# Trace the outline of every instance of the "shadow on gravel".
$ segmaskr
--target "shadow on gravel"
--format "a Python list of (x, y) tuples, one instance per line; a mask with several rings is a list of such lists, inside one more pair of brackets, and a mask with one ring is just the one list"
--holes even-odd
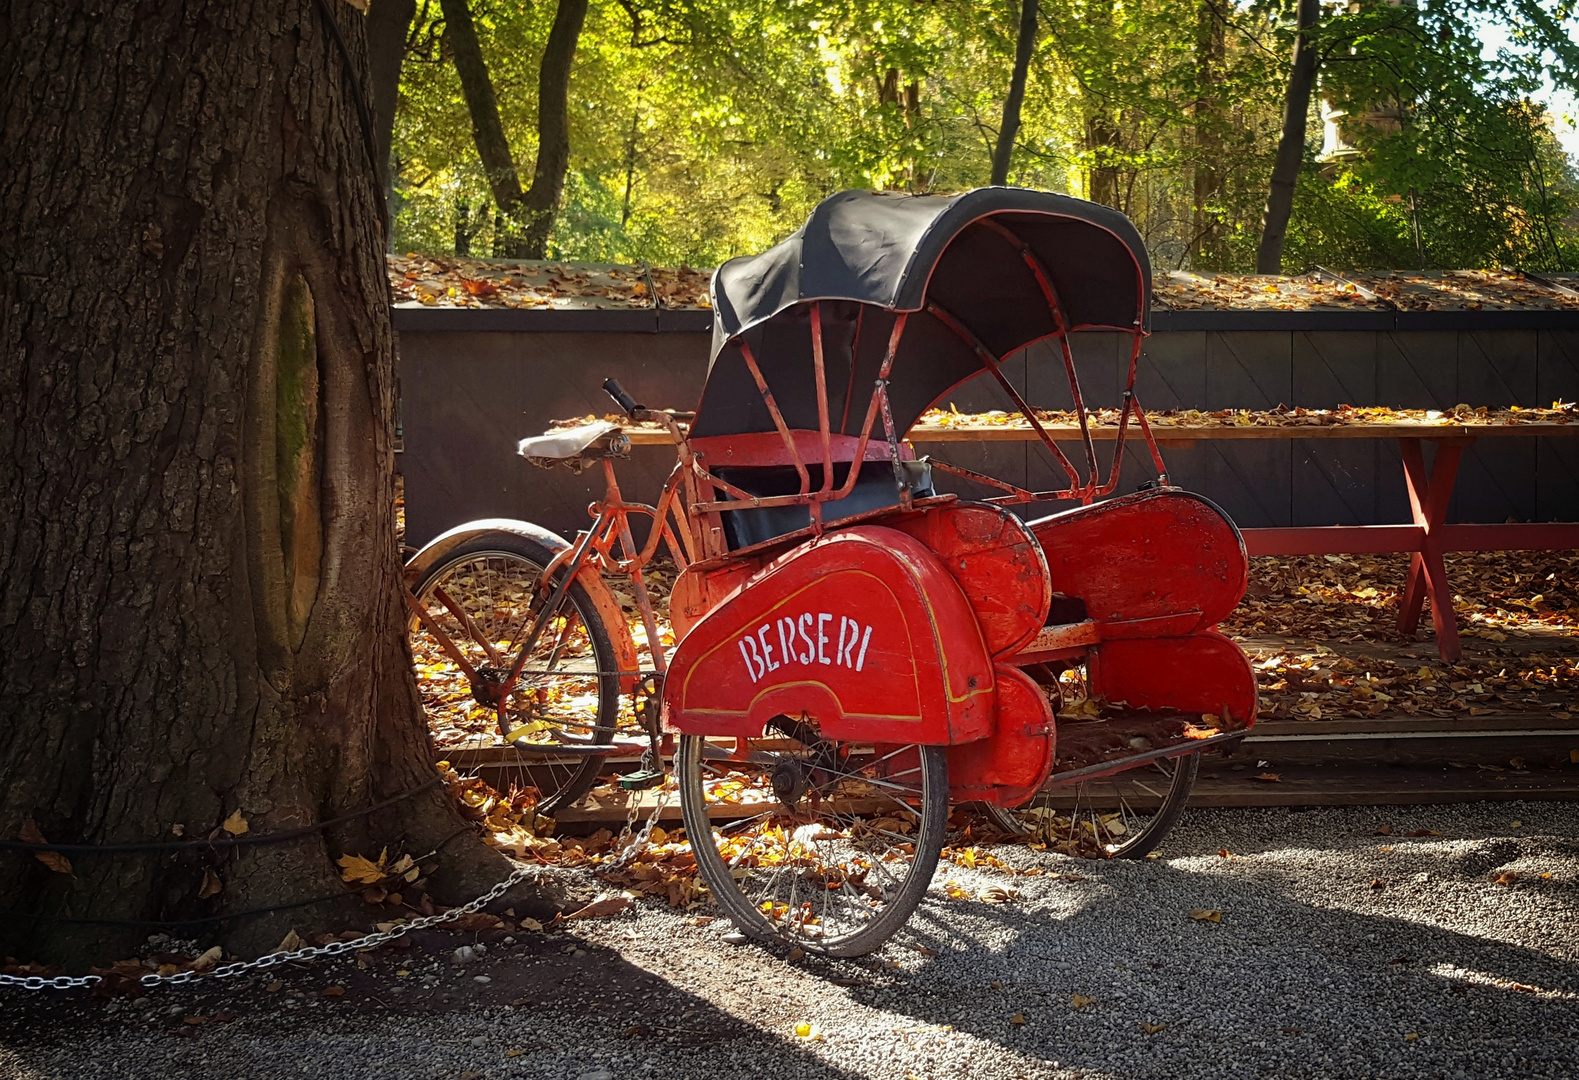
[[(1435, 927), (1407, 917), (1327, 908), (1290, 895), (1302, 877), (1297, 871), (1236, 875), (1197, 873), (1163, 863), (1066, 863), (1082, 880), (1051, 884), (1045, 897), (995, 906), (930, 897), (912, 920), (900, 949), (921, 947), (940, 954), (916, 972), (876, 989), (851, 991), (856, 1000), (977, 1036), (1042, 1062), (1106, 1077), (1386, 1075), (1453, 1078), (1516, 1075), (1570, 1077), (1572, 1042), (1579, 1034), (1579, 957), (1565, 955), (1572, 937), (1550, 952)], [(1575, 889), (1543, 882), (1532, 891), (1526, 939), (1540, 941), (1541, 920), (1554, 927), (1573, 917)], [(1426, 888), (1405, 875), (1376, 889), (1400, 903), (1432, 907)], [(1193, 920), (1191, 909), (1219, 910), (1221, 923)], [(1451, 878), (1440, 857), (1431, 861), (1439, 883)]]
[[(100, 1077), (166, 1079), (188, 1075), (243, 1080), (299, 1075), (339, 1080), (533, 1076), (685, 1077), (718, 1074), (858, 1080), (851, 1074), (830, 1066), (807, 1047), (792, 1044), (625, 960), (618, 952), (566, 934), (530, 934), (514, 947), (502, 945), (503, 933), (447, 934), (427, 931), (408, 949), (381, 948), (356, 959), (272, 969), (267, 977), (154, 991), (142, 1007), (122, 998), (114, 1010), (82, 993), (0, 994), (0, 1074), (8, 1080), (79, 1080)], [(459, 945), (490, 944), (489, 961), (458, 966), (450, 961)], [(434, 961), (440, 961), (437, 983), (429, 990), (421, 980)]]

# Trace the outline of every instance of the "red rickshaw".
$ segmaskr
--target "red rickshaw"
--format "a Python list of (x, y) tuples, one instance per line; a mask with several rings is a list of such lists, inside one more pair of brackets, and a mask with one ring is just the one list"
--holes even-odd
[[(474, 708), (490, 709), (550, 816), (584, 796), (615, 752), (643, 751), (642, 766), (619, 781), (629, 790), (662, 784), (670, 750), (686, 834), (707, 887), (741, 932), (839, 956), (871, 952), (906, 921), (932, 882), (952, 804), (975, 803), (1005, 832), (1029, 827), (1010, 810), (1042, 797), (1029, 825), (1054, 851), (1134, 858), (1150, 852), (1180, 814), (1203, 750), (1243, 736), (1256, 718), (1256, 679), (1242, 651), (1213, 627), (1240, 601), (1247, 579), (1246, 549), (1234, 524), (1210, 501), (1172, 486), (1133, 386), (1149, 313), (1150, 267), (1138, 232), (1117, 210), (1064, 196), (997, 186), (946, 197), (848, 191), (823, 201), (801, 230), (765, 254), (728, 261), (713, 277), (714, 338), (706, 388), (694, 414), (645, 409), (610, 382), (604, 384), (632, 422), (666, 428), (679, 458), (656, 504), (625, 502), (611, 464), (631, 445), (622, 425), (605, 421), (522, 441), (521, 454), (538, 463), (603, 468), (608, 493), (574, 543), (522, 521), (472, 522), (432, 540), (408, 564), (413, 637), (451, 669)], [(904, 437), (926, 410), (976, 376), (994, 380), (1037, 434), (1068, 483), (1040, 492), (916, 454)], [(1103, 475), (1068, 335), (1120, 331), (1131, 342), (1114, 448)], [(1004, 361), (1037, 342), (1052, 341), (1068, 380), (1085, 468), (1069, 459), (1007, 376)], [(669, 598), (675, 648), (665, 648), (642, 573), (663, 545), (679, 571)], [(1117, 495), (1127, 436), (1138, 430), (1158, 475), (1135, 492)], [(604, 576), (627, 575), (646, 636), (639, 644)], [(933, 479), (948, 473), (996, 493), (980, 500), (939, 493)], [(1010, 509), (1062, 500), (1075, 508), (1029, 520)], [(628, 515), (650, 518), (646, 543), (635, 545)]]

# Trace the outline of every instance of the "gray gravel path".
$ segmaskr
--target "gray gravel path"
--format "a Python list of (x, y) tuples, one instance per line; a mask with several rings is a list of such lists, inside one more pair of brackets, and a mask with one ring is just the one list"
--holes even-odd
[[(1155, 861), (1093, 864), (1000, 847), (1014, 865), (1046, 869), (1034, 878), (942, 866), (931, 896), (905, 934), (865, 962), (826, 963), (721, 941), (722, 919), (705, 926), (654, 904), (562, 934), (528, 934), (513, 945), (484, 936), (488, 953), (461, 966), (451, 962), (461, 936), (431, 936), (409, 950), (291, 972), (272, 995), (261, 982), (224, 992), (161, 989), (141, 1005), (0, 997), (0, 1075), (25, 1080), (90, 1077), (560, 1078), (582, 1080), (625, 1078), (1283, 1077), (1412, 1078), (1575, 1077), (1579, 1067), (1579, 813), (1564, 803), (1475, 806), (1190, 812)], [(994, 885), (1018, 891), (1007, 904), (975, 898)], [(1191, 919), (1193, 909), (1221, 911), (1221, 923)], [(344, 997), (321, 997), (329, 984), (346, 986)], [(796, 1024), (813, 1024), (812, 1038), (796, 1037)]]

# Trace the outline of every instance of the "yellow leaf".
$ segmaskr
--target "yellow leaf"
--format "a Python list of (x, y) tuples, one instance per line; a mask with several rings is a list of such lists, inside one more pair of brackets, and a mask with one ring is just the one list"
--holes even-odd
[(1095, 997), (1088, 997), (1077, 994), (1072, 994), (1072, 1004), (1075, 1009), (1081, 1009), (1095, 1002)]
[(1199, 921), (1208, 921), (1214, 923), (1220, 923), (1222, 919), (1222, 914), (1220, 910), (1214, 909), (1206, 909), (1203, 908), (1190, 910), (1189, 916), (1191, 919)]
[(378, 883), (385, 877), (385, 871), (381, 865), (358, 855), (347, 854), (340, 857), (336, 864), (342, 868), (342, 880), (348, 883), (370, 885)]
[(1148, 1034), (1155, 1034), (1165, 1029), (1167, 1025), (1164, 1023), (1153, 1024), (1146, 1022), (1141, 1022), (1139, 1026)]
[(519, 1049), (511, 1049), (506, 1051), (506, 1058), (514, 1058), (522, 1056), (526, 1051)]
[(1022, 1013), (1015, 1013), (1010, 1019), (1010, 1023), (1013, 1025), (1020, 1026), (1026, 1024), (1026, 1019)]
[(248, 822), (237, 808), (222, 824), (222, 828), (233, 836), (239, 836), (249, 832)]
[(1404, 1041), (1409, 1042), (1414, 1041), (1418, 1039), (1418, 1033), (1409, 1033), (1404, 1036)]

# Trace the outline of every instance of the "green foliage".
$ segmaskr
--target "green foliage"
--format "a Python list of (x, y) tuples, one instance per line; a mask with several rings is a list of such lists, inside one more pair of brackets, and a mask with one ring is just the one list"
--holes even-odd
[[(1018, 0), (593, 0), (572, 75), (571, 174), (549, 247), (556, 258), (704, 265), (768, 247), (794, 229), (822, 196), (848, 186), (948, 192), (986, 183), (1015, 46)], [(1528, 98), (1543, 75), (1571, 87), (1579, 67), (1570, 0), (1421, 0), (1413, 6), (1364, 0), (1327, 15), (1319, 32), (1322, 98), (1354, 119), (1343, 128), (1354, 151), (1332, 162), (1314, 160), (1322, 128), (1314, 108), (1285, 265), (1574, 267), (1579, 264), (1579, 178)], [(1103, 199), (1135, 219), (1161, 268), (1245, 270), (1252, 265), (1278, 131), (1292, 39), (1292, 0), (1044, 0), (1010, 182)], [(402, 80), (396, 135), (396, 245), (403, 250), (492, 252), (494, 221), (457, 80), (445, 54), (438, 3), (422, 6)], [(529, 181), (534, 158), (537, 71), (554, 6), (520, 0), (474, 0), (473, 10), (518, 170)], [(1501, 13), (1514, 43), (1496, 57), (1482, 57), (1473, 20)]]

